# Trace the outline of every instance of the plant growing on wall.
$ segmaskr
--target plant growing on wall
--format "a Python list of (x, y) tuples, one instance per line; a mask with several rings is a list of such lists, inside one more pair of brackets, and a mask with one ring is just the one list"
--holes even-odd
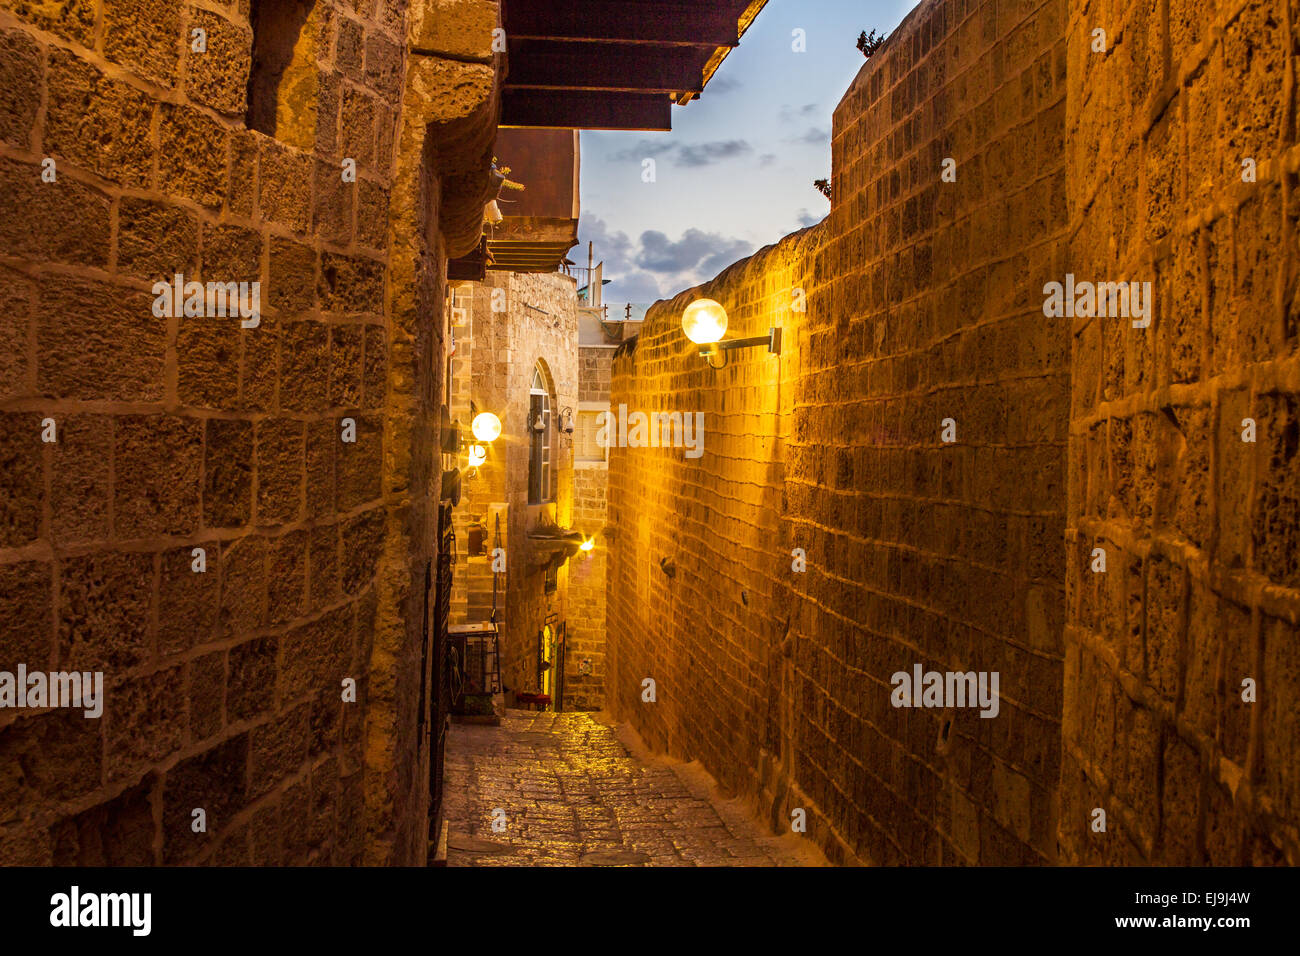
[(831, 199), (832, 193), (832, 188), (829, 179), (823, 179), (814, 180), (813, 185), (826, 199)]
[(882, 34), (878, 35), (874, 29), (869, 34), (865, 31), (861, 32), (857, 40), (856, 46), (859, 51), (862, 52), (865, 58), (869, 58), (878, 51), (885, 41), (887, 34)]

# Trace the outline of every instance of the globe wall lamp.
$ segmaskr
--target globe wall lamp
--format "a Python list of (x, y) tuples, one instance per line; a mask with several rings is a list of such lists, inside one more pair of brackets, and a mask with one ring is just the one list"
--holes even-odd
[(477, 477), (479, 467), (487, 460), (487, 447), (501, 435), (502, 425), (498, 416), (489, 412), (478, 413), (470, 424), (473, 440), (462, 435), (460, 424), (451, 420), (448, 408), (444, 405), (441, 410), (442, 424), (442, 438), (441, 449), (444, 454), (458, 454), (464, 449), (467, 453), (468, 468), (463, 470), (456, 468), (442, 471), (442, 499), (451, 501), (453, 506), (459, 504), (461, 493), (461, 482), (462, 476), (472, 479)]
[[(728, 320), (725, 308), (715, 300), (702, 298), (693, 301), (686, 308), (682, 317), (682, 328), (689, 340), (701, 346), (700, 355), (706, 358), (711, 368), (720, 369), (727, 365), (729, 351), (761, 346), (766, 346), (769, 352), (778, 356), (781, 352), (781, 328), (772, 327), (767, 335), (725, 341), (720, 341), (727, 330)], [(721, 364), (714, 364), (714, 357), (720, 354), (722, 358)]]
[(483, 412), (475, 416), (471, 423), (471, 430), (475, 438), (480, 442), (490, 443), (500, 436), (502, 429), (502, 424), (498, 416), (489, 412)]
[(467, 448), (468, 468), (466, 475), (472, 479), (477, 477), (479, 467), (487, 460), (487, 447), (501, 435), (502, 424), (498, 416), (489, 412), (483, 412), (475, 416), (471, 422), (471, 431), (477, 442), (462, 441)]

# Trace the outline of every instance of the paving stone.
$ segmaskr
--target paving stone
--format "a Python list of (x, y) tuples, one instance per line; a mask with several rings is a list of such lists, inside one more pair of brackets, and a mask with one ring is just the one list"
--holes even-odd
[[(784, 844), (733, 806), (716, 804), (696, 787), (687, 787), (671, 768), (645, 765), (619, 742), (614, 728), (599, 723), (586, 713), (560, 714), (508, 710), (499, 727), (455, 724), (447, 740), (445, 813), (448, 824), (448, 866), (750, 866), (805, 865)], [(506, 814), (506, 831), (492, 831), (493, 811), (499, 809)]]

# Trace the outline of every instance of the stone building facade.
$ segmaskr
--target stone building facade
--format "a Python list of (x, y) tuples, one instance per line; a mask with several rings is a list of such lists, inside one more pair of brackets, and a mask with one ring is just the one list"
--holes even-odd
[[(501, 676), (511, 706), (516, 692), (555, 694), (554, 672), (543, 679), (538, 670), (543, 632), (558, 642), (561, 626), (574, 616), (569, 594), (573, 560), (562, 562), (547, 541), (538, 540), (537, 533), (547, 528), (568, 529), (574, 524), (573, 436), (560, 428), (566, 411), (571, 417), (578, 398), (577, 303), (575, 279), (559, 273), (531, 274), (492, 271), (482, 282), (461, 284), (453, 299), (452, 415), (467, 428), (476, 412), (492, 412), (502, 419), (503, 433), (488, 449), (487, 460), (462, 484), (462, 501), (456, 512), (458, 570), (451, 611), (456, 622), (485, 621), (491, 616), (494, 579), (497, 592)], [(534, 426), (530, 409), (538, 381), (546, 393), (544, 431), (550, 474), (543, 481), (532, 458)], [(470, 556), (470, 525), (481, 527), (484, 554)], [(504, 550), (505, 571), (493, 572), (493, 549)]]
[[(101, 719), (54, 707), (0, 710), (0, 863), (420, 863), (427, 857), (430, 787), (427, 702), (430, 672), (422, 647), (440, 482), (437, 412), (444, 374), (442, 312), (446, 261), (477, 244), (496, 126), (500, 70), (489, 45), (499, 6), (486, 0), (323, 0), (294, 4), (97, 0), (58, 5), (0, 2), (0, 311), (8, 347), (0, 361), (0, 669), (101, 671), (106, 685)], [(259, 322), (154, 310), (157, 282), (260, 282)]]
[[(644, 331), (614, 359), (611, 401), (637, 410), (705, 413), (704, 456), (692, 461), (675, 448), (613, 448), (610, 457), (607, 706), (662, 751), (702, 762), (727, 789), (748, 797), (782, 831), (803, 808), (811, 837), (839, 862), (934, 864), (1135, 863), (1300, 863), (1300, 653), (1297, 578), (1297, 395), (1291, 170), (1295, 141), (1289, 20), (1261, 1), (1222, 7), (1143, 0), (1100, 6), (1080, 0), (929, 0), (919, 5), (863, 68), (834, 113), (832, 207), (828, 217), (649, 312)], [(999, 714), (987, 720), (975, 708), (895, 706), (895, 674), (931, 671), (999, 673)], [(783, 327), (783, 353), (737, 352), (723, 370), (710, 370), (680, 329), (684, 306), (701, 295), (725, 304), (735, 339)], [(1151, 282), (1155, 306), (1147, 328), (1121, 316), (1071, 318), (1045, 307), (1050, 282)]]

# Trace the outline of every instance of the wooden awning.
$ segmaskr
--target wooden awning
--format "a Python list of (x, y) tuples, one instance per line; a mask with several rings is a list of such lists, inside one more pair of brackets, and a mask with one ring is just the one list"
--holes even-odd
[(503, 0), (503, 21), (507, 46), (507, 75), (503, 86), (501, 126), (590, 129), (671, 130), (671, 104), (685, 104), (698, 95), (763, 7), (767, 0), (515, 0)]

